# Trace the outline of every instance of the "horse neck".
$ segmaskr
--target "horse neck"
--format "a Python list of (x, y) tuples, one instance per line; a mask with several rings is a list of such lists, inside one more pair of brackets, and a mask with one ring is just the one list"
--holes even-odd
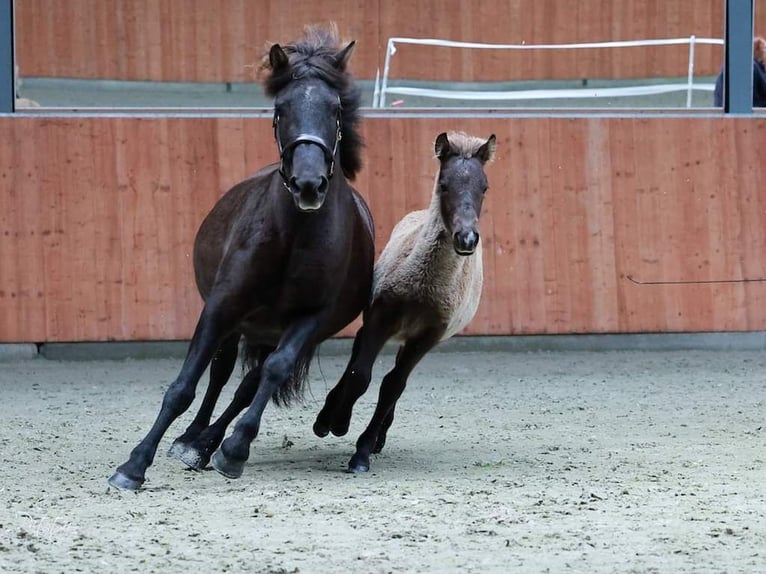
[(470, 258), (459, 256), (454, 250), (453, 243), (442, 217), (439, 196), (436, 190), (438, 183), (438, 175), (437, 175), (430, 204), (428, 208), (424, 224), (419, 234), (412, 252), (413, 255), (421, 260), (424, 268), (428, 270), (430, 275), (438, 274), (442, 276), (454, 275), (462, 269)]

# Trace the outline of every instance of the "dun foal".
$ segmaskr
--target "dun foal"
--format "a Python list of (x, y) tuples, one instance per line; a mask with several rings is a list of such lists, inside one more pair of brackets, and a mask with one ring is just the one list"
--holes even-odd
[(329, 432), (342, 437), (348, 431), (353, 405), (369, 386), (373, 364), (386, 340), (396, 337), (402, 344), (397, 354), (394, 368), (383, 378), (377, 406), (371, 421), (356, 443), (356, 452), (349, 462), (349, 472), (369, 471), (369, 455), (381, 451), (394, 416), (395, 405), (405, 387), (409, 374), (428, 351), (461, 330), (473, 318), (480, 300), (483, 278), (481, 244), (477, 225), (488, 184), (483, 167), (494, 158), (496, 143), (494, 133), (486, 140), (461, 133), (440, 133), (435, 142), (435, 151), (440, 164), (429, 209), (408, 213), (396, 226), (374, 269), (372, 302), (354, 342), (351, 359), (339, 383), (330, 392), (314, 424), (314, 433), (325, 437)]

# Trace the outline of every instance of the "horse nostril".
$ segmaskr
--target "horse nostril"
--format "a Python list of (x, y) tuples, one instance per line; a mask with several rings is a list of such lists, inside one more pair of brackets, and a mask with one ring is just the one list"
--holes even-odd
[(455, 233), (453, 239), (455, 250), (460, 254), (469, 254), (474, 251), (479, 240), (479, 236), (478, 232), (472, 230), (467, 232), (459, 232)]
[(302, 178), (294, 176), (290, 178), (290, 186), (293, 192), (301, 194), (309, 194), (311, 195), (322, 194), (325, 190), (328, 184), (326, 177), (322, 176), (314, 178)]
[(327, 189), (329, 182), (327, 177), (323, 175), (322, 174), (319, 185), (317, 188), (317, 192), (321, 194), (325, 193)]

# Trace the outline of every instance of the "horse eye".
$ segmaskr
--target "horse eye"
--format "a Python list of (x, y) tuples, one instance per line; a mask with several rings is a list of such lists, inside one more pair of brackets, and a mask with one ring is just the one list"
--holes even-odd
[(488, 190), (488, 186), (484, 186), (482, 190), (482, 194), (485, 195)]

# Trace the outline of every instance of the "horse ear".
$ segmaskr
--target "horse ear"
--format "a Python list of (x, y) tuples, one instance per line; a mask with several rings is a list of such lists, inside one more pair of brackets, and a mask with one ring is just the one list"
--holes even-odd
[(476, 152), (475, 156), (479, 158), (482, 163), (486, 163), (492, 161), (494, 158), (496, 147), (496, 137), (493, 133), (488, 139)]
[(346, 69), (348, 63), (353, 52), (355, 44), (355, 41), (351, 41), (347, 46), (335, 54), (334, 58), (335, 60), (335, 66), (337, 69), (342, 71)]
[(269, 60), (270, 66), (274, 72), (287, 66), (289, 62), (289, 58), (285, 52), (279, 44), (273, 44), (269, 52)]
[(447, 158), (451, 151), (449, 142), (448, 137), (446, 132), (442, 132), (442, 133), (438, 135), (435, 141), (435, 154), (438, 159), (443, 160)]

